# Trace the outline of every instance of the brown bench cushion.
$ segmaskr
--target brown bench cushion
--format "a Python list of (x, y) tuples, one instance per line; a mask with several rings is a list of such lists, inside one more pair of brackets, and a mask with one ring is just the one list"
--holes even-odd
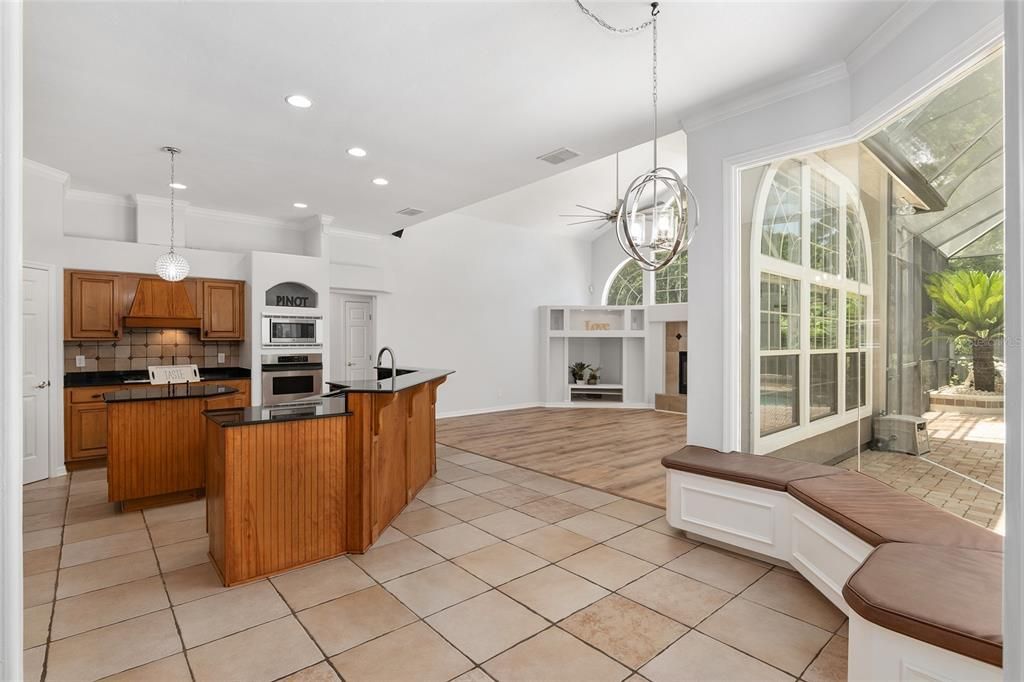
[(792, 461), (769, 456), (740, 453), (723, 453), (716, 450), (695, 446), (689, 446), (663, 458), (662, 465), (667, 468), (779, 491), (786, 491), (789, 483), (796, 480), (839, 473), (844, 470), (835, 467)]
[(870, 544), (876, 546), (886, 542), (902, 542), (1002, 552), (1001, 536), (934, 506), (907, 493), (896, 490), (870, 477), (854, 472), (845, 472), (840, 474), (792, 481), (787, 488), (791, 495), (816, 511)]
[(921, 641), (997, 666), (1001, 666), (1003, 641), (1001, 631), (1001, 594), (1002, 554), (969, 549), (901, 543), (888, 543), (879, 546), (850, 578), (843, 590), (844, 598), (854, 611), (870, 622)]

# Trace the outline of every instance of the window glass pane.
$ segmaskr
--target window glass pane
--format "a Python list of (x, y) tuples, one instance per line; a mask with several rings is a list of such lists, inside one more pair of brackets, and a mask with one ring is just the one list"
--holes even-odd
[(854, 352), (846, 354), (845, 385), (845, 409), (849, 410), (866, 405), (866, 385), (867, 381), (866, 366), (866, 352)]
[(761, 254), (795, 263), (801, 263), (801, 221), (802, 217), (801, 194), (801, 163), (791, 160), (779, 165), (768, 193), (763, 222), (761, 226)]
[(643, 272), (637, 263), (631, 260), (620, 268), (609, 287), (605, 305), (640, 305), (643, 301)]
[(799, 420), (799, 355), (794, 355), (764, 357), (760, 358), (760, 432), (762, 436), (795, 426)]
[(866, 343), (866, 321), (865, 314), (867, 302), (866, 296), (848, 292), (846, 296), (846, 349), (862, 348)]
[(811, 284), (810, 293), (810, 349), (836, 349), (838, 341), (838, 326), (839, 322), (838, 293), (836, 289)]
[(824, 354), (811, 354), (810, 359), (809, 388), (810, 410), (810, 417), (811, 421), (838, 413), (838, 388), (837, 365), (838, 355), (831, 353)]
[(659, 304), (674, 303), (687, 303), (688, 266), (687, 253), (683, 252), (665, 268), (655, 273), (655, 303)]
[(846, 278), (860, 282), (867, 282), (865, 247), (859, 213), (852, 197), (846, 208), (846, 236), (847, 242), (846, 247), (847, 251)]
[(810, 203), (810, 266), (816, 270), (838, 275), (838, 256), (839, 246), (838, 237), (839, 215), (839, 186), (818, 171), (811, 171)]
[(760, 345), (762, 350), (785, 350), (799, 348), (800, 298), (800, 283), (796, 280), (769, 273), (761, 273), (760, 307), (761, 313), (761, 332)]

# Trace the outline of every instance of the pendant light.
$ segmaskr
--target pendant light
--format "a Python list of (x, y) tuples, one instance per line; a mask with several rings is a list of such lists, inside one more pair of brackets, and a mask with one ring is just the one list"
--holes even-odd
[(660, 11), (658, 2), (651, 3), (651, 19), (632, 27), (620, 28), (610, 25), (585, 7), (580, 0), (575, 0), (579, 9), (603, 28), (616, 33), (625, 34), (651, 29), (652, 37), (653, 168), (635, 178), (627, 187), (616, 212), (616, 235), (622, 250), (644, 270), (653, 271), (661, 270), (669, 264), (682, 252), (688, 249), (699, 222), (699, 211), (696, 198), (675, 170), (658, 165), (658, 118), (657, 114), (658, 94), (658, 39), (657, 22)]
[(190, 267), (186, 259), (175, 251), (174, 239), (175, 235), (175, 192), (176, 186), (174, 169), (175, 165), (175, 155), (182, 153), (178, 147), (165, 146), (161, 150), (168, 153), (170, 157), (170, 250), (156, 259), (155, 264), (156, 272), (161, 279), (174, 282), (180, 281), (188, 275)]

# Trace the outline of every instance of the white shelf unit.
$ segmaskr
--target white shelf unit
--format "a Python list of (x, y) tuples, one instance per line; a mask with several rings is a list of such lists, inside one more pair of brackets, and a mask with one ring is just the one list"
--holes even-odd
[[(645, 407), (645, 338), (647, 333), (646, 312), (643, 307), (623, 306), (545, 306), (540, 309), (541, 349), (541, 382), (544, 404), (549, 406), (582, 407)], [(600, 368), (600, 384), (576, 384), (570, 375), (568, 366), (576, 361)]]

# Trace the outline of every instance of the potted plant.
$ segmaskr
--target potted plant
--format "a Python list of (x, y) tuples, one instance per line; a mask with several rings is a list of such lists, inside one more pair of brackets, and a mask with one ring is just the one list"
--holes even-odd
[(935, 304), (932, 313), (924, 319), (930, 330), (970, 350), (972, 358), (974, 388), (979, 391), (994, 392), (996, 388), (995, 365), (993, 357), (993, 340), (1004, 336), (1004, 272), (986, 273), (974, 270), (947, 270), (930, 275), (925, 284), (926, 292)]
[(589, 370), (590, 373), (586, 383), (589, 385), (595, 385), (600, 383), (600, 367), (590, 367)]
[(569, 366), (570, 373), (576, 384), (585, 384), (586, 373), (590, 368), (589, 364), (582, 362), (575, 362)]

